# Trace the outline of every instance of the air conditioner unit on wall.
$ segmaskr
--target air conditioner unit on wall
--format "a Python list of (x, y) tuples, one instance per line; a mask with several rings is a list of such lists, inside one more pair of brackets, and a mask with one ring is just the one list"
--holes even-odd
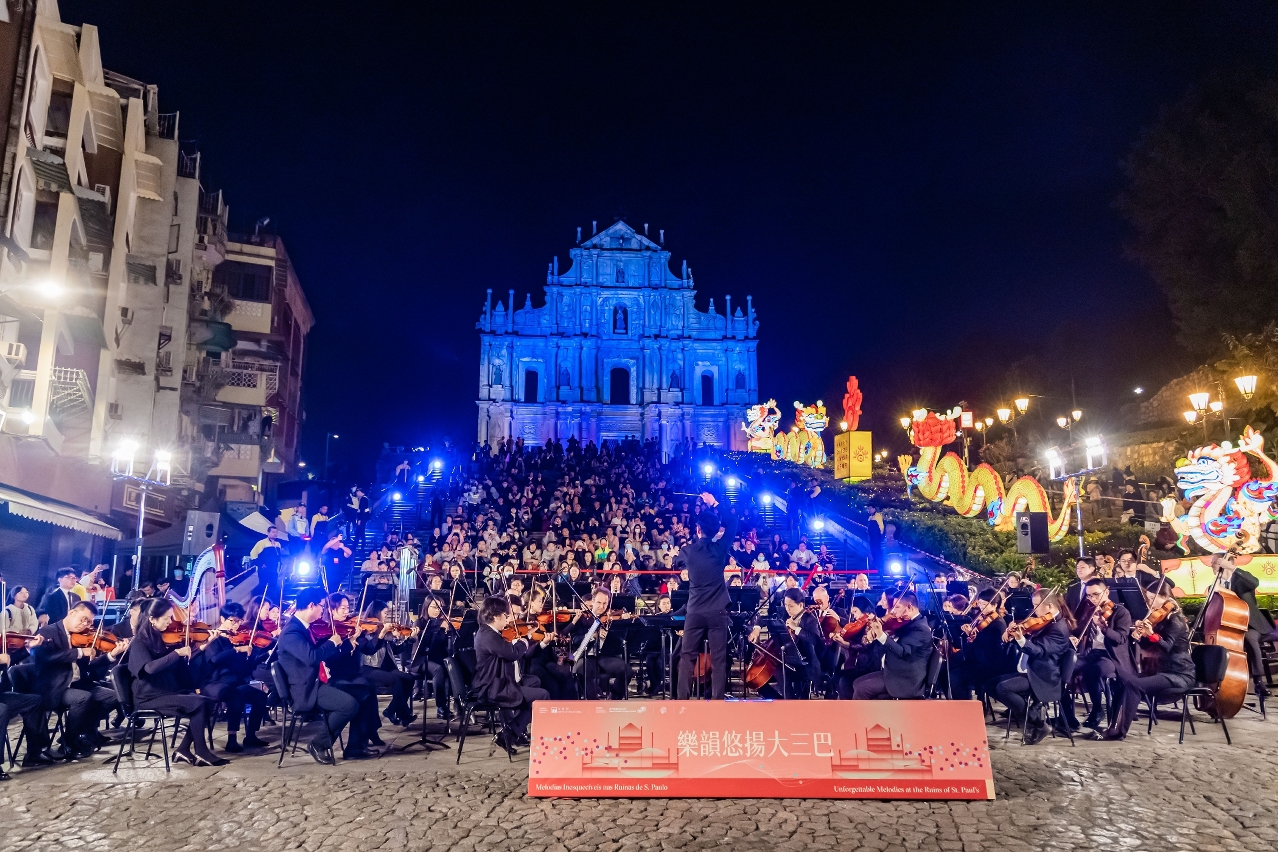
[(109, 212), (111, 205), (111, 187), (107, 184), (95, 184), (94, 191), (100, 194), (105, 198), (107, 207)]
[(3, 349), (3, 356), (6, 361), (16, 366), (21, 366), (25, 365), (27, 350), (25, 344), (17, 342), (8, 342), (1, 345)]
[(133, 311), (129, 308), (121, 305), (120, 309), (121, 323), (124, 325), (131, 325), (133, 318)]
[(197, 383), (197, 366), (193, 364), (183, 366), (182, 381), (186, 383), (193, 384)]
[(118, 402), (112, 402), (108, 404), (108, 418), (115, 420), (122, 420), (122, 404)]

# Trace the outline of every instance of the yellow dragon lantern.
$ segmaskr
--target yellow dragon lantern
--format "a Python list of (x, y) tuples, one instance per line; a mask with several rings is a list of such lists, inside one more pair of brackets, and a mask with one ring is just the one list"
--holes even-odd
[(774, 437), (781, 420), (781, 414), (774, 399), (770, 399), (763, 403), (750, 406), (747, 410), (747, 422), (741, 425), (747, 436), (747, 447), (749, 451), (772, 454), (774, 450)]
[(823, 465), (827, 458), (821, 433), (828, 425), (829, 421), (822, 401), (818, 399), (815, 405), (805, 406), (799, 402), (795, 402), (795, 425), (790, 432), (776, 435), (772, 452), (773, 458), (810, 466), (815, 468)]
[(1053, 517), (1047, 495), (1041, 485), (1032, 477), (1020, 477), (1005, 492), (1002, 477), (988, 464), (981, 464), (969, 472), (959, 457), (951, 452), (942, 456), (942, 448), (956, 439), (956, 426), (953, 419), (939, 417), (929, 410), (923, 420), (915, 420), (911, 427), (911, 441), (921, 450), (917, 465), (909, 455), (901, 455), (897, 461), (908, 483), (928, 500), (946, 503), (964, 517), (976, 517), (984, 512), (990, 524), (999, 530), (1013, 530), (1015, 513), (1026, 511), (1048, 513), (1050, 540), (1059, 540), (1069, 531), (1071, 517), (1070, 510), (1077, 499), (1077, 485), (1073, 477), (1064, 480), (1064, 501), (1059, 513)]

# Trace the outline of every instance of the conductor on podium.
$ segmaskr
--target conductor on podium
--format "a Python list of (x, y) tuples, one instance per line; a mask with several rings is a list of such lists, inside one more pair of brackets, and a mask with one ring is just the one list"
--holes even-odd
[(700, 495), (706, 508), (696, 518), (696, 540), (681, 551), (679, 560), (688, 573), (689, 595), (685, 610), (684, 633), (679, 668), (678, 699), (688, 699), (698, 656), (707, 642), (711, 665), (711, 699), (722, 700), (725, 696), (729, 672), (727, 656), (730, 623), (728, 613), (730, 599), (723, 573), (729, 556), (729, 546), (735, 535), (736, 520), (730, 513), (723, 520), (713, 511), (719, 502), (707, 491)]

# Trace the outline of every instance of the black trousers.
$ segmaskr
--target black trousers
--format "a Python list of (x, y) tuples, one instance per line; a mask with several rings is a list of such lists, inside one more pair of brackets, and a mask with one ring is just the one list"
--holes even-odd
[[(1094, 719), (1100, 719), (1104, 701), (1104, 681), (1113, 680), (1117, 677), (1117, 666), (1114, 660), (1107, 652), (1091, 648), (1079, 662), (1079, 670), (1092, 707), (1089, 715)], [(1074, 717), (1073, 702), (1065, 711), (1068, 716)]]
[(685, 619), (681, 653), (679, 659), (678, 699), (684, 700), (689, 697), (697, 659), (703, 648), (703, 643), (708, 643), (711, 667), (711, 700), (722, 700), (725, 696), (729, 675), (728, 660), (729, 619), (726, 610), (716, 612), (688, 614)]
[[(417, 682), (422, 683), (428, 680), (431, 684), (437, 710), (441, 710), (447, 713), (451, 713), (449, 706), (450, 700), (449, 684), (447, 671), (443, 664), (427, 660), (423, 658), (418, 661), (411, 670), (416, 676)], [(424, 701), (425, 695), (424, 690), (422, 696)]]
[(650, 697), (660, 691), (665, 678), (665, 665), (663, 652), (654, 651), (646, 654), (644, 658), (644, 667), (647, 679), (647, 685), (646, 694)]
[(1244, 644), (1250, 675), (1253, 679), (1264, 677), (1264, 671), (1260, 643), (1260, 635), (1257, 630), (1249, 628), (1244, 639)]
[(525, 733), (532, 717), (532, 702), (539, 700), (550, 700), (550, 693), (543, 688), (525, 685), (521, 683), (519, 688), (524, 697), (524, 702), (517, 708), (510, 708), (513, 715), (511, 724), (516, 732)]
[(327, 725), (314, 736), (311, 741), (316, 747), (324, 749), (331, 748), (334, 740), (348, 723), (352, 723), (360, 710), (360, 701), (353, 695), (331, 684), (321, 683), (318, 688), (316, 706), (325, 713)]
[(362, 677), (351, 680), (330, 680), (328, 684), (345, 692), (358, 702), (358, 710), (351, 723), (346, 746), (346, 750), (360, 750), (365, 749), (380, 727), (376, 689)]
[(246, 705), (250, 708), (245, 730), (250, 735), (256, 734), (264, 717), (267, 704), (267, 694), (247, 684), (222, 681), (214, 681), (202, 687), (202, 693), (217, 702), (225, 702), (227, 709), (227, 734), (238, 734)]
[(1024, 718), (1028, 708), (1030, 723), (1035, 726), (1042, 724), (1042, 703), (1033, 697), (1028, 676), (1023, 674), (1012, 674), (1001, 677), (996, 681), (995, 692), (1000, 701), (1008, 707), (1014, 721)]
[(77, 737), (87, 735), (96, 729), (99, 721), (119, 705), (113, 690), (87, 681), (81, 680), (65, 691), (61, 705), (67, 709), (65, 727), (64, 742), (73, 742)]
[(192, 693), (172, 693), (154, 697), (136, 702), (136, 709), (157, 711), (172, 716), (182, 716), (189, 719), (186, 732), (179, 747), (182, 751), (193, 747), (197, 754), (206, 755), (210, 752), (206, 739), (207, 716), (213, 704), (210, 698)]
[(625, 696), (629, 675), (629, 668), (621, 657), (587, 656), (575, 661), (572, 673), (584, 676), (585, 698), (589, 700), (596, 700), (601, 692), (607, 693), (610, 698), (621, 699)]
[(534, 664), (529, 671), (540, 680), (542, 688), (546, 690), (551, 700), (576, 700), (578, 696), (577, 684), (571, 668), (552, 661)]
[(44, 723), (44, 715), (41, 708), (41, 700), (40, 695), (15, 693), (0, 693), (0, 738), (7, 729), (12, 715), (20, 715), (23, 720), (23, 730), (27, 740), (29, 751), (33, 754), (47, 747), (47, 733)]
[(370, 683), (378, 693), (388, 693), (393, 697), (386, 712), (391, 715), (405, 717), (409, 715), (408, 697), (414, 679), (412, 675), (405, 672), (385, 670), (365, 665), (362, 669), (362, 677)]
[(863, 675), (854, 681), (852, 696), (853, 700), (870, 700), (887, 699), (891, 697), (886, 687), (885, 676), (882, 670)]
[(1195, 684), (1194, 676), (1186, 674), (1156, 674), (1144, 676), (1138, 675), (1134, 670), (1124, 665), (1117, 669), (1117, 675), (1123, 685), (1122, 703), (1117, 716), (1107, 733), (1112, 731), (1117, 735), (1125, 735), (1134, 721), (1142, 694), (1156, 695), (1163, 692), (1171, 692), (1192, 688)]

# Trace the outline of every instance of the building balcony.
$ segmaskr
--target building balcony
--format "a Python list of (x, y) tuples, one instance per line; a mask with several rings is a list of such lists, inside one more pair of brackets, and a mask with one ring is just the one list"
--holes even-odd
[(209, 476), (229, 477), (247, 479), (256, 479), (259, 475), (261, 459), (261, 448), (259, 443), (233, 444), (223, 447), (220, 462), (209, 472)]
[(212, 370), (212, 375), (223, 384), (216, 397), (219, 402), (242, 405), (265, 406), (269, 397), (277, 391), (279, 385), (278, 364), (240, 361), (231, 361), (229, 367), (219, 367)]
[(225, 318), (235, 331), (260, 334), (270, 334), (272, 327), (272, 305), (268, 302), (260, 302), (236, 299), (232, 299), (232, 308)]

